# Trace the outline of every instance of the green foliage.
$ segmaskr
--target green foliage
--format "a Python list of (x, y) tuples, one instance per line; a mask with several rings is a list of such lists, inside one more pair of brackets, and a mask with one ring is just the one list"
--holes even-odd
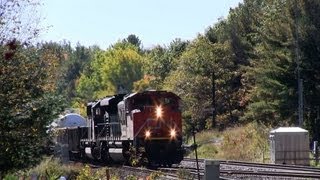
[(147, 177), (151, 180), (155, 180), (160, 179), (160, 178), (163, 174), (163, 173), (159, 171), (154, 171), (156, 172), (153, 172)]
[(5, 180), (19, 180), (19, 177), (16, 176), (12, 174), (8, 174), (2, 179)]
[(128, 43), (137, 47), (140, 52), (141, 49), (141, 41), (138, 36), (134, 35), (135, 34), (130, 34), (126, 39), (122, 40), (122, 43)]
[(98, 178), (94, 176), (94, 174), (91, 169), (88, 165), (84, 165), (86, 166), (82, 169), (81, 170), (79, 173), (78, 177), (77, 175), (77, 180), (94, 180), (98, 179)]
[(150, 87), (154, 85), (152, 85), (155, 81), (154, 82), (155, 78), (151, 76), (146, 75), (142, 78), (144, 79), (139, 80), (135, 82), (134, 81), (133, 87), (133, 91), (136, 92), (143, 91), (149, 89), (150, 89)]
[[(262, 124), (254, 123), (250, 123), (246, 125), (230, 128), (222, 132), (214, 130), (209, 130), (196, 133), (196, 142), (198, 146), (197, 150), (199, 158), (218, 159), (237, 160), (249, 161), (262, 162), (269, 157), (269, 142), (268, 137), (270, 128)], [(189, 138), (187, 144), (193, 144), (193, 138)], [(193, 149), (188, 156), (195, 158)]]
[(36, 49), (32, 47), (24, 48), (20, 44), (13, 41), (6, 46), (0, 46), (0, 52), (6, 56), (0, 56), (0, 71), (1, 73), (0, 80), (5, 86), (0, 86), (0, 104), (2, 108), (0, 110), (0, 169), (4, 172), (28, 167), (38, 162), (44, 152), (48, 135), (46, 132), (48, 124), (63, 110), (64, 102), (61, 97), (53, 94), (54, 89), (54, 85), (50, 78), (52, 77), (51, 70), (51, 59), (47, 58)]
[[(314, 121), (316, 114), (315, 108), (318, 104), (318, 93), (315, 73), (319, 75), (318, 68), (319, 64), (313, 59), (318, 59), (319, 53), (313, 48), (319, 46), (318, 42), (313, 41), (316, 29), (316, 25), (319, 21), (314, 12), (318, 12), (319, 8), (319, 3), (314, 1), (305, 0), (297, 1), (268, 1), (267, 5), (262, 8), (265, 13), (261, 17), (260, 27), (258, 27), (261, 43), (257, 44), (255, 48), (255, 52), (258, 56), (252, 62), (252, 67), (248, 69), (246, 76), (253, 83), (249, 95), (250, 103), (243, 119), (258, 121), (273, 125), (296, 124), (298, 103), (297, 64), (297, 59), (300, 66), (301, 77), (304, 82), (304, 95), (305, 125), (310, 129), (315, 126)], [(316, 132), (314, 127), (311, 132)]]
[[(201, 158), (215, 158), (219, 150), (216, 142), (218, 142), (222, 140), (222, 139), (219, 132), (211, 130), (205, 130), (207, 131), (203, 131), (200, 133), (196, 133), (196, 142), (198, 146), (197, 149), (198, 157)], [(187, 143), (189, 144), (193, 144), (193, 137), (189, 138)], [(193, 151), (187, 156), (194, 157), (195, 157), (195, 152)]]
[(141, 79), (143, 75), (142, 72), (142, 57), (139, 53), (137, 48), (129, 43), (119, 43), (121, 42), (115, 44), (111, 47), (105, 51), (98, 51), (90, 65), (91, 71), (86, 74), (82, 74), (79, 80), (79, 83), (77, 87), (77, 91), (79, 94), (79, 96), (85, 99), (92, 99), (105, 96), (109, 94), (110, 95), (117, 93), (131, 92), (133, 88), (133, 83)]
[[(10, 43), (6, 46), (1, 45), (0, 72), (0, 82), (6, 85), (0, 88), (0, 124), (1, 145), (0, 152), (0, 167), (7, 171), (15, 168), (19, 169), (33, 164), (38, 161), (44, 144), (46, 126), (61, 109), (62, 98), (52, 92), (62, 95), (73, 106), (84, 108), (87, 101), (113, 94), (150, 89), (163, 89), (175, 92), (182, 98), (184, 131), (188, 137), (194, 124), (198, 130), (220, 127), (255, 121), (269, 126), (292, 125), (296, 123), (298, 102), (297, 83), (297, 58), (304, 85), (304, 125), (317, 140), (320, 136), (319, 124), (315, 121), (319, 104), (320, 58), (320, 31), (319, 22), (320, 2), (313, 0), (279, 1), (273, 0), (245, 0), (238, 7), (231, 9), (228, 16), (207, 29), (204, 34), (199, 36), (190, 42), (175, 39), (167, 46), (157, 46), (149, 50), (144, 50), (140, 39), (133, 34), (104, 50), (94, 47), (86, 47), (78, 45), (73, 49), (69, 43), (46, 43), (33, 47)], [(22, 13), (23, 7), (27, 7), (29, 0), (13, 1), (14, 6), (8, 6), (7, 1), (0, 8), (4, 13), (1, 19), (0, 40), (2, 44), (22, 32), (13, 32), (11, 28), (21, 27), (13, 17)], [(211, 144), (203, 144), (198, 149), (204, 152), (208, 149), (215, 149), (213, 156), (219, 155), (219, 150)], [(134, 164), (139, 164), (139, 155), (133, 159)], [(31, 32), (37, 34), (37, 29), (30, 26)], [(13, 16), (7, 14), (9, 10), (13, 12)], [(212, 154), (199, 154), (205, 157)]]
[(189, 114), (190, 117), (200, 130), (205, 128), (206, 122), (207, 119), (212, 116), (214, 108), (214, 121), (217, 121), (221, 123), (232, 122), (233, 118), (238, 110), (238, 100), (236, 96), (237, 90), (232, 85), (234, 82), (234, 78), (237, 74), (236, 67), (233, 61), (233, 54), (231, 51), (229, 42), (212, 44), (206, 37), (200, 36), (190, 44), (187, 49), (182, 55), (177, 70), (173, 71), (166, 79), (165, 84), (165, 88), (175, 92), (182, 97), (184, 105), (185, 115)]
[(129, 161), (130, 165), (136, 167), (140, 166), (145, 165), (149, 162), (148, 161), (145, 155), (145, 149), (142, 147), (141, 147), (138, 149), (134, 148), (136, 147), (131, 146), (128, 152), (125, 153), (128, 153), (129, 157)]
[(66, 165), (61, 164), (58, 159), (55, 159), (50, 157), (45, 159), (38, 165), (30, 170), (29, 169), (29, 174), (36, 174), (38, 177), (43, 178), (50, 180), (53, 180), (58, 179), (62, 176), (66, 177), (70, 179), (75, 178), (79, 172), (80, 171), (79, 167), (76, 166)]
[(127, 180), (138, 180), (138, 177), (133, 175), (129, 175), (124, 178)]
[(163, 89), (163, 83), (165, 79), (169, 74), (171, 72), (175, 70), (176, 70), (179, 61), (181, 56), (186, 49), (189, 43), (190, 42), (184, 41), (180, 39), (175, 39), (170, 43), (169, 47), (156, 46), (148, 52), (145, 58), (144, 70), (146, 75), (149, 77), (153, 77), (149, 83), (149, 86), (154, 89)]
[[(92, 169), (87, 165), (86, 165), (79, 171), (79, 175), (75, 178), (78, 180), (97, 180), (105, 178), (106, 174), (106, 170), (107, 169), (103, 168), (96, 170)], [(111, 175), (111, 179), (117, 179), (117, 176)]]
[(267, 127), (261, 124), (256, 123), (252, 123), (241, 127), (232, 128), (227, 130), (222, 134), (223, 140), (221, 145), (219, 148), (218, 153), (216, 157), (231, 160), (255, 161), (259, 162), (263, 162), (265, 158), (269, 155), (269, 146), (268, 135), (270, 128)]
[(305, 123), (305, 127), (309, 129), (310, 134), (313, 136), (313, 140), (319, 140), (320, 134), (319, 130), (320, 126), (315, 120), (317, 117), (317, 108), (319, 105), (319, 98), (320, 94), (319, 87), (320, 62), (319, 61), (320, 55), (319, 46), (320, 48), (319, 34), (320, 30), (319, 23), (320, 2), (313, 0), (298, 1), (298, 6), (301, 11), (296, 21), (298, 25), (297, 29), (299, 33), (298, 35), (300, 54), (301, 70), (301, 74), (303, 79), (304, 99), (304, 110), (305, 114), (304, 118), (306, 119)]
[(178, 179), (181, 180), (190, 180), (194, 179), (193, 175), (190, 173), (191, 172), (183, 168), (179, 168), (177, 172)]
[(69, 42), (65, 41), (61, 43), (50, 42), (39, 44), (37, 48), (44, 54), (46, 55), (45, 58), (50, 59), (54, 62), (54, 68), (55, 66), (54, 75), (51, 79), (55, 82), (56, 86), (56, 92), (64, 97), (69, 104), (72, 105), (72, 103), (75, 99), (80, 100), (76, 92), (76, 86), (80, 77), (81, 73), (88, 73), (92, 71), (88, 65), (93, 58), (94, 54), (101, 50), (97, 47), (93, 46), (88, 48), (83, 46), (79, 44), (74, 48), (72, 48)]
[[(278, 2), (273, 2), (271, 6), (265, 7), (266, 12), (261, 23), (261, 28), (263, 32), (263, 43), (256, 46), (256, 51), (259, 56), (255, 61), (253, 61), (254, 66), (249, 70), (247, 74), (249, 78), (255, 79), (255, 83), (249, 95), (251, 102), (248, 107), (244, 118), (274, 125), (279, 124), (285, 120), (295, 119), (296, 96), (297, 95), (291, 92), (296, 92), (295, 69), (296, 63), (295, 65), (293, 46), (293, 32), (291, 28), (290, 15), (287, 10), (288, 6)], [(280, 9), (277, 11), (273, 11), (276, 9)]]
[(172, 60), (172, 59), (169, 55), (168, 57), (167, 49), (160, 46), (158, 46), (154, 48), (147, 54), (146, 60), (147, 58), (147, 64), (146, 62), (144, 69), (145, 67), (146, 74), (151, 75), (149, 76), (154, 76), (155, 78), (152, 82), (151, 86), (156, 89), (161, 89), (161, 84), (164, 79), (173, 67), (171, 66)]
[(79, 73), (83, 72), (88, 71), (90, 70), (86, 68), (92, 59), (95, 52), (99, 51), (99, 49), (98, 48), (92, 47), (87, 48), (79, 44), (74, 48), (76, 49), (69, 49), (63, 48), (66, 50), (63, 50), (64, 56), (62, 57), (66, 58), (63, 62), (61, 66), (60, 80), (59, 81), (58, 92), (62, 92), (69, 101), (76, 97), (77, 96), (76, 91), (77, 80), (78, 80), (81, 74)]

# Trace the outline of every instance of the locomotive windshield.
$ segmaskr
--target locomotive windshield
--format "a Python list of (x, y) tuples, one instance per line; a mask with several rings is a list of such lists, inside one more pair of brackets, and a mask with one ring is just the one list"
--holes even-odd
[(132, 100), (132, 107), (133, 109), (137, 108), (135, 109), (140, 109), (144, 107), (145, 106), (152, 106), (154, 105), (152, 99), (150, 97), (146, 96), (142, 97), (136, 98)]
[(176, 98), (167, 96), (168, 97), (162, 96), (149, 96), (143, 95), (145, 96), (136, 97), (131, 100), (131, 108), (134, 109), (138, 109), (142, 110), (145, 107), (152, 106), (156, 106), (160, 105), (165, 106), (170, 106), (178, 108), (179, 104), (177, 99)]
[(170, 104), (171, 105), (175, 105), (176, 104), (176, 100), (174, 98), (168, 97), (161, 97), (163, 98), (159, 98), (159, 101), (161, 105), (169, 105)]

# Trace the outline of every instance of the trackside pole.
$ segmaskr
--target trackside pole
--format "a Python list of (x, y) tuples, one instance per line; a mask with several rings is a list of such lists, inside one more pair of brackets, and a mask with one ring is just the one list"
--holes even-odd
[(197, 150), (197, 146), (195, 138), (195, 128), (193, 125), (193, 137), (195, 149), (196, 160), (197, 168), (198, 180), (200, 180), (200, 175), (199, 168), (198, 159)]

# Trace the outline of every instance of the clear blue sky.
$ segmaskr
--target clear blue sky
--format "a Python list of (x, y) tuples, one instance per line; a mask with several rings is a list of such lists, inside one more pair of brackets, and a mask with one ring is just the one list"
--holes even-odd
[(207, 27), (217, 22), (218, 18), (227, 16), (230, 7), (236, 7), (239, 2), (243, 2), (243, 0), (90, 0), (44, 0), (41, 9), (41, 14), (46, 18), (42, 22), (42, 26), (52, 26), (40, 36), (40, 40), (51, 41), (60, 41), (64, 39), (71, 41), (73, 45), (78, 42), (86, 46), (95, 44), (100, 46), (101, 48), (105, 48), (119, 40), (125, 38), (130, 34), (134, 34), (138, 36), (146, 48), (159, 44), (161, 45), (168, 44), (175, 38), (180, 38), (184, 40), (190, 40), (196, 37), (197, 33), (203, 33)]

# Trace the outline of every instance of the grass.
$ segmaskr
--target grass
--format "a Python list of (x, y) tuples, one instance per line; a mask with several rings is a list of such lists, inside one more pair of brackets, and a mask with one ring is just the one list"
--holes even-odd
[(27, 169), (16, 172), (11, 174), (7, 174), (4, 179), (8, 180), (23, 179), (28, 178), (26, 179), (33, 177), (39, 179), (45, 179), (49, 180), (58, 179), (62, 176), (64, 176), (68, 178), (69, 179), (75, 179), (76, 177), (79, 173), (81, 166), (76, 164), (74, 165), (65, 165), (61, 164), (59, 160), (55, 158), (51, 157), (45, 157), (41, 162), (41, 163), (34, 167), (30, 169)]
[(62, 176), (63, 176), (74, 179), (79, 173), (82, 166), (83, 165), (76, 165), (78, 164), (72, 165), (67, 165), (61, 164), (59, 160), (55, 158), (49, 157), (47, 157), (37, 166), (36, 167), (29, 170), (29, 174), (36, 174), (40, 177), (42, 177), (46, 179), (56, 179)]
[[(214, 157), (217, 153), (217, 147), (215, 143), (213, 143), (217, 141), (215, 140), (221, 139), (220, 134), (216, 131), (211, 130), (207, 130), (196, 134), (196, 144), (198, 144), (198, 150), (197, 148), (199, 158), (210, 158)], [(188, 140), (188, 144), (193, 144), (193, 138), (192, 138)], [(195, 157), (195, 155), (193, 151), (189, 156), (191, 157)]]
[[(251, 123), (244, 126), (238, 127), (230, 128), (222, 132), (220, 132), (213, 130), (201, 132), (196, 134), (196, 142), (198, 145), (198, 150), (197, 148), (199, 158), (216, 159), (239, 160), (247, 161), (262, 162), (269, 157), (269, 144), (268, 140), (269, 128), (259, 125), (255, 123)], [(195, 157), (194, 151), (188, 155), (190, 157)], [(188, 144), (193, 144), (193, 139), (189, 139)]]
[(223, 142), (219, 149), (218, 157), (225, 159), (232, 160), (238, 160), (258, 162), (263, 162), (269, 155), (269, 140), (268, 142), (269, 129), (264, 126), (255, 123), (251, 123), (246, 125), (242, 127), (237, 127), (230, 129), (226, 130), (223, 134)]

